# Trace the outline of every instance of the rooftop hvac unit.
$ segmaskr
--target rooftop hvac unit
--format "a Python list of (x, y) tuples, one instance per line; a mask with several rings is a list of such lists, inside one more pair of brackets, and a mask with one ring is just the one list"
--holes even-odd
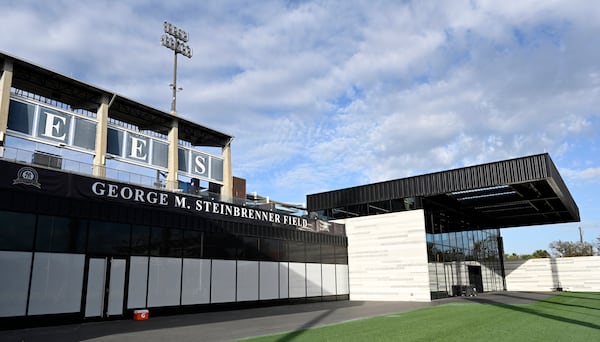
[(37, 165), (44, 166), (57, 169), (62, 169), (62, 157), (58, 155), (48, 153), (39, 151), (35, 151), (32, 157), (32, 163)]

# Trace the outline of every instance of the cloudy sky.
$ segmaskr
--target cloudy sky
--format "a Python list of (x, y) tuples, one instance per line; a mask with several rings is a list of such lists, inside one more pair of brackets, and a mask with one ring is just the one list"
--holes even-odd
[(179, 57), (178, 86), (185, 88), (177, 96), (177, 113), (188, 119), (235, 136), (232, 151), (234, 175), (247, 179), (247, 190), (282, 201), (304, 203), (306, 194), (533, 154), (549, 152), (580, 208), (582, 223), (504, 230), (506, 252), (527, 253), (546, 248), (551, 240), (579, 240), (578, 226), (582, 227), (586, 241), (600, 236), (600, 65), (600, 6), (594, 1), (478, 1), (243, 1), (51, 0), (1, 0), (0, 45), (1, 51), (167, 111), (170, 107), (173, 55), (159, 43), (164, 19), (188, 31), (193, 58)]

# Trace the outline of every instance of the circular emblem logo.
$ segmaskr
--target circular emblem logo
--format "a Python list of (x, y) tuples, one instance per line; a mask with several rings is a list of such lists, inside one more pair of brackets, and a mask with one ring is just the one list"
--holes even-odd
[(42, 187), (38, 181), (38, 174), (36, 170), (30, 167), (22, 167), (17, 173), (17, 178), (13, 180), (13, 185), (20, 184), (28, 185), (40, 188)]

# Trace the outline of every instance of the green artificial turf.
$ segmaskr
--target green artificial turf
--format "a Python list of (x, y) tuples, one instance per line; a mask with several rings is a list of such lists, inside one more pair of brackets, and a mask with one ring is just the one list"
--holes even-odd
[(448, 304), (397, 314), (378, 317), (323, 327), (256, 338), (247, 341), (467, 341), (591, 341), (600, 341), (600, 293), (562, 293), (542, 301), (526, 305), (511, 305), (490, 303), (484, 304)]

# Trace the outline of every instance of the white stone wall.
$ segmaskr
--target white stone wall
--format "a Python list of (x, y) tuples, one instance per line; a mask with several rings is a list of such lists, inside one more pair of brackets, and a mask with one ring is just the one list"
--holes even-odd
[(346, 231), (348, 238), (348, 257), (350, 300), (387, 301), (430, 301), (429, 279), (426, 246), (426, 238), (424, 216), (423, 209), (411, 211), (369, 216), (341, 220), (339, 221), (346, 224)]
[(566, 291), (600, 291), (600, 256), (593, 256), (589, 257), (576, 257), (532, 259), (524, 261), (505, 261), (506, 281), (508, 291), (548, 291), (553, 290), (560, 286)]

